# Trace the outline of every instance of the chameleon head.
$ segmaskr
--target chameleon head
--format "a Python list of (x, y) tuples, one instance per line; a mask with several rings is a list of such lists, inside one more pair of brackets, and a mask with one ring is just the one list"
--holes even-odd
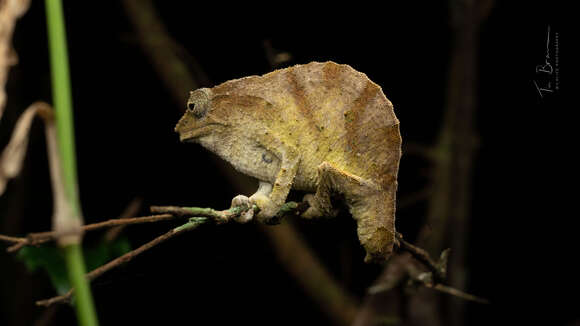
[(211, 97), (211, 89), (206, 88), (202, 88), (190, 92), (190, 96), (187, 102), (187, 108), (185, 113), (176, 125), (175, 130), (180, 135), (180, 139), (182, 142), (189, 141), (194, 141), (197, 139), (215, 132), (226, 125), (218, 119), (212, 116)]

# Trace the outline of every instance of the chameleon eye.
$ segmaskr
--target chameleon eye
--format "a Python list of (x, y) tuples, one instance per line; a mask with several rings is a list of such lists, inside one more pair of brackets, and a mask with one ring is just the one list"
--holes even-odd
[(211, 90), (204, 88), (190, 92), (190, 96), (187, 102), (187, 111), (193, 115), (196, 119), (200, 119), (205, 116), (208, 108), (208, 104), (210, 96)]
[(196, 105), (195, 103), (191, 102), (187, 104), (188, 108), (188, 112), (189, 111), (193, 114), (196, 119), (200, 119), (205, 116), (207, 110), (206, 109), (205, 105)]

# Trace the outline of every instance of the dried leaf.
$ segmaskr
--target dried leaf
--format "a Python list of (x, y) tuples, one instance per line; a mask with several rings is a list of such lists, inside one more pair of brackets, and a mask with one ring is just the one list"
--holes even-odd
[(11, 40), (16, 20), (26, 12), (29, 6), (30, 0), (4, 0), (0, 2), (0, 120), (2, 116), (6, 100), (6, 96), (4, 89), (6, 83), (9, 67), (17, 63), (17, 57), (11, 45)]
[(10, 140), (0, 156), (0, 195), (3, 195), (7, 182), (18, 175), (21, 170), (28, 143), (28, 138), (31, 125), (36, 114), (44, 114), (49, 115), (51, 111), (48, 105), (39, 102), (32, 105), (26, 109), (17, 122)]
[(36, 114), (40, 114), (44, 119), (45, 125), (45, 133), (50, 170), (53, 199), (53, 230), (60, 234), (59, 240), (59, 244), (63, 245), (80, 242), (82, 221), (82, 218), (72, 217), (72, 215), (77, 214), (71, 205), (71, 201), (67, 197), (64, 186), (61, 168), (59, 151), (56, 136), (56, 127), (53, 118), (53, 111), (49, 105), (41, 102), (36, 102), (26, 109), (17, 122), (10, 141), (0, 156), (0, 196), (4, 193), (8, 180), (18, 175), (21, 170), (28, 143), (28, 138), (32, 122)]
[(59, 235), (58, 240), (58, 245), (65, 246), (71, 244), (79, 244), (81, 241), (83, 219), (73, 207), (73, 201), (68, 198), (64, 183), (64, 177), (61, 169), (60, 156), (60, 152), (58, 146), (56, 131), (56, 127), (53, 119), (47, 118), (45, 121), (45, 134), (47, 145), (47, 153), (49, 160), (49, 164), (53, 197), (53, 213), (52, 222), (53, 230)]

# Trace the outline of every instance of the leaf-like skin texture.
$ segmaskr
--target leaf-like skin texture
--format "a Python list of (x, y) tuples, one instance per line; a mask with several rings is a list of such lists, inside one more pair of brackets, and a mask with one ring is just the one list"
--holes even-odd
[(316, 193), (304, 198), (312, 205), (302, 216), (309, 218), (336, 214), (330, 200), (336, 197), (343, 198), (358, 226), (358, 236), (367, 253), (365, 261), (382, 261), (390, 256), (395, 240), (395, 199), (399, 163), (401, 155), (401, 139), (398, 120), (394, 114), (393, 107), (378, 85), (369, 80), (366, 75), (348, 66), (329, 62), (313, 62), (275, 71), (262, 76), (254, 76), (228, 81), (212, 88), (203, 88), (192, 92), (187, 104), (188, 109), (175, 128), (182, 141), (197, 142), (232, 164), (236, 169), (261, 181), (260, 190), (248, 199), (261, 208), (258, 218), (265, 219), (271, 218), (284, 202), (291, 188)]

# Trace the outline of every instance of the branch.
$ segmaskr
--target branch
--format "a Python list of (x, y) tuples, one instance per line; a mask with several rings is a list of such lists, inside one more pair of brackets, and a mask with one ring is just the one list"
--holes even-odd
[[(181, 233), (192, 230), (209, 221), (222, 224), (232, 221), (244, 224), (250, 220), (245, 217), (248, 213), (255, 213), (258, 209), (255, 205), (251, 207), (244, 206), (234, 207), (224, 210), (216, 210), (211, 208), (167, 206), (154, 206), (150, 208), (152, 212), (165, 214), (131, 218), (114, 219), (93, 224), (85, 225), (83, 231), (91, 231), (109, 227), (116, 227), (122, 225), (157, 222), (188, 217), (191, 217), (189, 222), (172, 230), (92, 271), (85, 275), (90, 282), (108, 271), (127, 263), (140, 254), (165, 241)], [(432, 273), (421, 273), (413, 280), (420, 281), (425, 286), (469, 300), (480, 302), (488, 302), (485, 300), (446, 286), (440, 283), (445, 277), (448, 250), (444, 251), (438, 262), (433, 261), (426, 251), (403, 240), (402, 235), (397, 233), (399, 251), (407, 252)], [(318, 288), (317, 293), (313, 293), (313, 297), (320, 300), (325, 300), (329, 291), (334, 294), (341, 291), (340, 289), (321, 289), (315, 284), (320, 275), (329, 277), (323, 268), (316, 271), (310, 270), (308, 274), (301, 270), (296, 273), (308, 278), (303, 281), (311, 284), (308, 288), (314, 289)], [(59, 235), (53, 232), (34, 233), (25, 238), (12, 237), (0, 235), (0, 240), (18, 243), (13, 247), (29, 244), (37, 244), (56, 239)], [(286, 202), (273, 220), (278, 223), (287, 215), (298, 215), (308, 208), (308, 203)], [(337, 320), (352, 320), (357, 310), (349, 309), (354, 306), (352, 297), (343, 297), (344, 302), (330, 306), (335, 308), (344, 307), (340, 309), (335, 309), (332, 313), (340, 315)], [(66, 294), (37, 302), (37, 305), (49, 307), (54, 304), (69, 302), (75, 290), (71, 289)], [(370, 288), (372, 294), (390, 289), (380, 284)], [(286, 254), (281, 258), (296, 257), (296, 253), (291, 253), (286, 250)], [(315, 260), (307, 255), (301, 259)], [(424, 274), (433, 275), (433, 281)], [(286, 232), (277, 232), (278, 237)], [(308, 250), (298, 250), (303, 253)], [(308, 275), (315, 275), (310, 279)]]
[[(213, 221), (218, 224), (222, 224), (230, 221), (244, 223), (248, 221), (242, 217), (249, 212), (256, 212), (257, 206), (249, 207), (240, 206), (224, 210), (216, 210), (211, 208), (164, 206), (154, 206), (150, 209), (155, 212), (171, 212), (175, 215), (166, 214), (149, 216), (137, 218), (116, 219), (90, 225), (86, 225), (87, 230), (94, 230), (106, 227), (131, 224), (154, 222), (179, 218), (195, 215), (197, 216), (190, 218), (189, 222), (172, 230), (137, 248), (86, 274), (86, 278), (91, 281), (108, 271), (127, 263), (140, 254), (163, 242), (172, 238), (181, 233), (192, 230), (209, 221)], [(46, 307), (56, 304), (69, 302), (74, 292), (74, 287), (65, 294), (48, 299), (37, 301), (37, 305)], [(288, 214), (299, 213), (305, 206), (295, 202), (288, 202), (282, 206), (277, 215), (281, 218)], [(18, 238), (2, 236), (4, 240), (9, 240), (29, 239), (27, 238)], [(42, 233), (45, 240), (49, 235), (53, 238), (56, 236), (51, 232)]]
[(439, 283), (446, 279), (446, 270), (447, 260), (449, 249), (443, 251), (439, 262), (435, 262), (425, 250), (410, 243), (404, 240), (402, 235), (399, 233), (397, 233), (397, 239), (399, 242), (399, 250), (405, 251), (410, 253), (413, 257), (427, 268), (432, 274), (435, 282)]
[[(234, 220), (240, 223), (245, 223), (252, 219), (252, 217), (247, 215), (249, 212), (251, 216), (258, 211), (258, 207), (254, 205), (251, 208), (242, 206), (234, 207), (224, 210), (219, 211), (211, 208), (189, 207), (169, 206), (151, 206), (150, 209), (152, 213), (165, 213), (183, 217), (188, 216), (201, 216), (210, 218), (219, 224), (228, 222)], [(265, 223), (268, 225), (279, 224), (282, 219), (288, 215), (298, 215), (305, 211), (308, 207), (308, 202), (294, 202), (290, 201), (283, 204), (276, 215), (270, 220)]]
[[(198, 220), (193, 220), (158, 237), (134, 250), (133, 250), (86, 274), (86, 278), (91, 281), (109, 271), (130, 261), (137, 256), (142, 253), (165, 241), (174, 237), (179, 234), (195, 229), (200, 225), (207, 221), (204, 219), (196, 219)], [(63, 295), (57, 296), (49, 299), (37, 301), (36, 305), (48, 307), (54, 304), (68, 303), (74, 292), (74, 288), (71, 288), (68, 292)]]
[[(183, 53), (186, 53), (172, 37), (168, 33), (164, 25), (157, 16), (157, 12), (152, 1), (124, 0), (123, 4), (127, 12), (129, 20), (133, 24), (140, 43), (151, 62), (153, 67), (172, 95), (179, 107), (185, 108), (185, 97), (190, 91), (198, 88), (201, 86), (209, 84), (205, 75), (198, 65), (195, 60), (189, 60), (189, 64), (183, 60)], [(196, 72), (191, 73), (190, 68)]]
[[(224, 210), (216, 210), (211, 208), (191, 207), (167, 206), (151, 206), (149, 210), (153, 213), (165, 213), (170, 214), (181, 217), (192, 216), (200, 216), (207, 217), (213, 219), (217, 223), (224, 223), (228, 222), (232, 219), (238, 217), (247, 210), (249, 210), (248, 208), (236, 207)], [(257, 209), (254, 206), (253, 209)]]
[[(393, 259), (381, 277), (379, 282), (368, 288), (368, 294), (373, 295), (389, 291), (403, 283), (405, 276), (409, 279), (408, 285), (413, 286), (422, 286), (442, 292), (459, 298), (464, 300), (476, 302), (482, 304), (487, 304), (491, 303), (487, 299), (476, 296), (446, 285), (434, 280), (434, 270), (440, 270), (444, 264), (440, 263), (435, 264), (430, 257), (422, 257), (425, 253), (423, 249), (410, 245), (412, 247), (407, 247), (408, 243), (404, 247), (410, 249), (407, 253), (411, 255), (400, 255)], [(421, 261), (421, 265), (428, 267), (431, 272), (424, 272), (417, 268), (409, 259), (411, 256), (415, 258), (417, 262)], [(446, 262), (446, 250), (442, 255), (442, 262)], [(365, 322), (358, 321), (357, 325), (363, 325)], [(361, 321), (369, 316), (360, 316)]]
[[(489, 304), (488, 300), (464, 292), (455, 288), (442, 284), (446, 277), (447, 263), (450, 249), (444, 250), (441, 255), (439, 261), (435, 262), (425, 250), (405, 241), (400, 233), (397, 233), (398, 247), (399, 251), (403, 251), (409, 253), (416, 261), (429, 270), (428, 273), (417, 271), (410, 262), (401, 259), (396, 262), (406, 269), (413, 283), (437, 290), (460, 298), (465, 300), (472, 301), (484, 304)], [(387, 281), (383, 281), (375, 285), (371, 286), (368, 290), (369, 294), (375, 294), (390, 290), (399, 284), (403, 277), (397, 278), (392, 278)]]
[[(81, 232), (92, 231), (112, 227), (135, 224), (150, 223), (181, 218), (183, 217), (169, 214), (162, 214), (160, 215), (155, 215), (139, 217), (129, 218), (113, 219), (101, 222), (81, 226)], [(7, 252), (14, 252), (28, 245), (37, 245), (52, 241), (54, 241), (63, 235), (68, 235), (55, 232), (56, 231), (49, 231), (47, 232), (31, 233), (24, 237), (17, 237), (2, 235), (0, 235), (0, 240), (14, 244), (12, 246), (7, 248)]]
[(490, 304), (490, 303), (487, 299), (475, 296), (464, 292), (455, 288), (441, 284), (425, 284), (426, 287), (434, 289), (444, 293), (446, 293), (468, 301), (471, 301), (483, 304)]
[[(137, 197), (132, 200), (120, 215), (117, 219), (132, 218), (136, 216), (140, 209), (142, 205), (143, 199)], [(124, 229), (127, 225), (120, 225), (122, 226), (117, 226), (107, 230), (104, 236), (104, 240), (107, 244), (115, 240)]]

